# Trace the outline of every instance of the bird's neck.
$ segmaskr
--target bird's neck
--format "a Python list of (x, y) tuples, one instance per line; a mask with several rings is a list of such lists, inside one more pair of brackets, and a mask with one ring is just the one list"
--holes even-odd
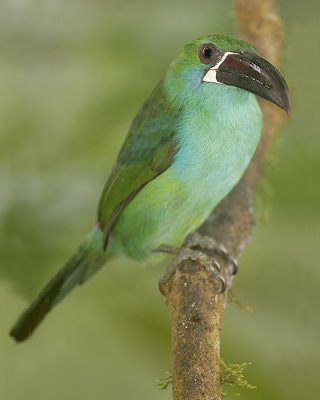
[(182, 111), (181, 119), (179, 123), (178, 136), (181, 147), (174, 168), (179, 175), (188, 175), (191, 183), (197, 181), (200, 186), (202, 184), (208, 188), (215, 188), (211, 196), (226, 194), (238, 181), (247, 167), (255, 151), (260, 138), (261, 128), (261, 111), (254, 95), (245, 93), (245, 96), (239, 96), (226, 96), (198, 102), (194, 101)]
[(191, 95), (185, 99), (185, 104), (181, 107), (182, 113), (183, 129), (180, 129), (180, 135), (182, 135), (184, 140), (189, 140), (193, 142), (193, 146), (207, 144), (212, 151), (211, 146), (224, 148), (228, 145), (251, 150), (252, 146), (256, 146), (260, 136), (262, 120), (261, 111), (255, 96), (252, 94), (243, 90), (232, 87), (226, 87), (223, 85), (214, 85), (213, 89), (210, 84), (201, 86), (203, 87), (195, 95)]

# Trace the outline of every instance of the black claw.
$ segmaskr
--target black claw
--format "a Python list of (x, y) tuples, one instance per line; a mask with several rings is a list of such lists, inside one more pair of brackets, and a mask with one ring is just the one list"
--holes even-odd
[(233, 269), (232, 274), (232, 275), (236, 275), (238, 271), (239, 267), (238, 266), (238, 262), (233, 258), (231, 258), (231, 264)]
[(225, 279), (222, 277), (224, 276), (218, 275), (216, 279), (220, 281), (221, 285), (220, 295), (221, 294), (222, 294), (226, 291), (227, 287), (227, 285)]

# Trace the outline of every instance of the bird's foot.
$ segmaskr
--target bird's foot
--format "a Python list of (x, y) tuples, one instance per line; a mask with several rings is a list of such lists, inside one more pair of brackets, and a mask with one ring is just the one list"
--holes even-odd
[(173, 274), (182, 262), (184, 263), (189, 260), (195, 262), (199, 264), (203, 267), (213, 276), (214, 280), (220, 282), (220, 292), (223, 293), (226, 291), (227, 287), (226, 281), (224, 277), (220, 274), (221, 270), (220, 264), (215, 259), (211, 254), (207, 254), (209, 250), (211, 253), (213, 249), (200, 246), (200, 249), (196, 248), (195, 241), (193, 241), (191, 247), (187, 241), (186, 245), (180, 248), (176, 248), (166, 245), (162, 245), (155, 249), (154, 252), (162, 252), (170, 254), (176, 254), (177, 256), (173, 264), (169, 268), (167, 272), (160, 282), (160, 289), (163, 294), (165, 292), (161, 289), (170, 279)]
[(196, 250), (203, 251), (209, 256), (213, 257), (218, 256), (225, 262), (226, 267), (226, 271), (230, 276), (235, 275), (238, 271), (238, 265), (237, 261), (227, 250), (224, 246), (215, 241), (212, 237), (208, 236), (203, 236), (196, 232), (189, 235), (186, 240), (185, 244), (188, 248)]

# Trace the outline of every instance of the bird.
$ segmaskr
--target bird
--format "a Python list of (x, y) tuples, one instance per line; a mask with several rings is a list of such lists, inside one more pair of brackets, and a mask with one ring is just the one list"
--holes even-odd
[(9, 333), (18, 343), (26, 340), (53, 307), (59, 303), (73, 288), (89, 279), (112, 257), (122, 255), (141, 262), (157, 260), (159, 256), (154, 250), (164, 245), (175, 247), (182, 246), (186, 237), (200, 226), (218, 204), (235, 186), (246, 170), (260, 141), (262, 126), (262, 114), (257, 96), (273, 103), (289, 114), (290, 108), (289, 92), (285, 79), (275, 66), (260, 56), (254, 47), (245, 41), (222, 35), (208, 35), (196, 39), (184, 46), (165, 72), (135, 117), (102, 192), (98, 208), (97, 222), (74, 254), (49, 282), (17, 321)]

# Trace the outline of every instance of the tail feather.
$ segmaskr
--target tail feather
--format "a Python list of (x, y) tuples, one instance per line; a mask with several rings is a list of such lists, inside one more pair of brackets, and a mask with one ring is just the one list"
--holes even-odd
[(83, 283), (99, 270), (107, 259), (107, 254), (103, 251), (102, 238), (102, 231), (97, 227), (91, 232), (81, 244), (78, 250), (69, 260), (65, 265), (48, 283), (29, 307), (22, 314), (10, 332), (10, 335), (18, 342), (26, 340), (33, 332), (51, 309), (57, 304), (76, 286)]

